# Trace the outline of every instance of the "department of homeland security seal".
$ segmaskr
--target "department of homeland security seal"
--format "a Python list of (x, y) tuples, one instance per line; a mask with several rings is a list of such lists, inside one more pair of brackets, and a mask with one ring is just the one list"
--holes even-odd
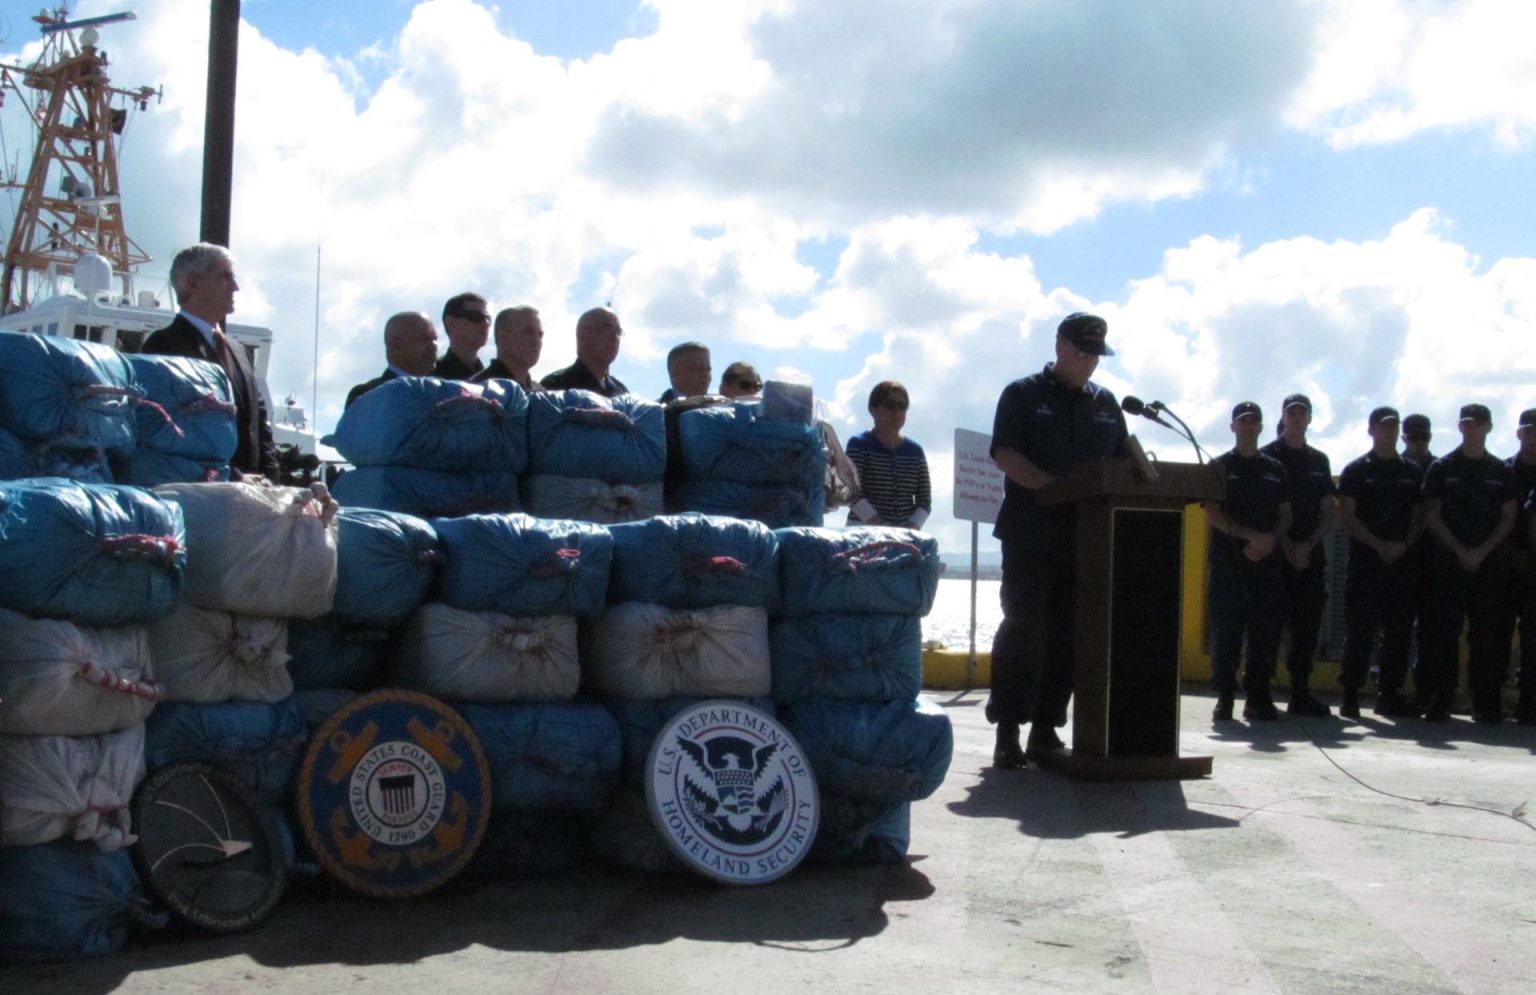
[(485, 833), (492, 812), (489, 768), (477, 738), (460, 716), (440, 700), (415, 692), (385, 688), (359, 697), (328, 718), (313, 737), (300, 770), (298, 809), (304, 834), (325, 869), (353, 890), (377, 897), (407, 897), (428, 892), (455, 876), (473, 855)]
[(646, 770), (645, 792), (652, 820), (672, 850), (689, 868), (721, 882), (733, 884), (763, 884), (788, 874), (809, 853), (819, 822), (819, 797), (811, 766), (794, 738), (769, 715), (751, 706), (728, 700), (709, 700), (676, 714), (654, 739)]

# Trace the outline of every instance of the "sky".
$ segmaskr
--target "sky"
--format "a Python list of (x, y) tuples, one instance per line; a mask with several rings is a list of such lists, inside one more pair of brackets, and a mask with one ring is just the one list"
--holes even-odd
[[(612, 305), (626, 330), (615, 372), (641, 395), (662, 393), (667, 348), (693, 338), (711, 345), (715, 371), (744, 359), (770, 377), (811, 382), (843, 439), (869, 427), (868, 390), (885, 378), (904, 382), (913, 398), (906, 433), (926, 449), (934, 482), (933, 530), (949, 553), (969, 548), (969, 526), (952, 517), (953, 430), (989, 431), (999, 391), (1050, 361), (1057, 322), (1078, 309), (1105, 316), (1113, 349), (1094, 378), (1118, 394), (1164, 401), (1214, 454), (1231, 447), (1230, 407), (1256, 399), (1272, 423), (1283, 395), (1301, 390), (1315, 402), (1311, 439), (1339, 468), (1368, 448), (1365, 414), (1380, 403), (1431, 416), (1437, 453), (1454, 447), (1458, 406), (1476, 400), (1494, 410), (1493, 452), (1511, 454), (1517, 413), (1536, 404), (1536, 48), (1536, 6), (1520, 0), (1121, 3), (1108, 0), (549, 0), (491, 5), (464, 0), (244, 0), (238, 68), (232, 245), (242, 286), (234, 319), (274, 329), (271, 393), (318, 399), (315, 424), (329, 431), (348, 388), (382, 370), (382, 323), (401, 309), (439, 314), (447, 296), (471, 288), (499, 307), (533, 304), (547, 329), (538, 376), (574, 359), (574, 317), (593, 305)], [(208, 23), (207, 0), (138, 0), (136, 21), (102, 29), (115, 84), (164, 86), (164, 98), (132, 117), (120, 155), (129, 234), (153, 256), (138, 287), (161, 289), (174, 251), (197, 240)], [(22, 60), (39, 48), (34, 26), (13, 2), (0, 9), (0, 58)], [(1136, 419), (1130, 428), (1161, 459), (1191, 459), (1190, 447), (1163, 427)], [(122, 10), (128, 3), (77, 2), (76, 17)], [(7, 107), (7, 157), (25, 163)]]

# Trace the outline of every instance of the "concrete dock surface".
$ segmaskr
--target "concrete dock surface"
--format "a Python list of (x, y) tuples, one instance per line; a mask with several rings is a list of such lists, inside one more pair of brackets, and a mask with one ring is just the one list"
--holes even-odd
[(991, 770), (992, 732), (982, 714), (983, 692), (931, 692), (954, 719), (956, 750), (949, 776), (936, 795), (915, 805), (910, 860), (896, 867), (803, 867), (764, 888), (731, 889), (687, 876), (646, 875), (601, 867), (492, 883), (457, 883), (424, 899), (386, 904), (314, 884), (295, 891), (269, 920), (250, 933), (220, 938), (170, 930), (141, 939), (107, 958), (57, 965), (0, 968), (0, 991), (17, 995), (279, 991), (287, 993), (619, 992), (865, 992), (1450, 993), (1536, 992), (1536, 830), (1524, 807), (1536, 797), (1536, 728), (1455, 721), (1300, 719), (1212, 728), (1210, 695), (1184, 696), (1181, 750), (1215, 758), (1211, 778), (1184, 782), (1089, 783), (1034, 769)]

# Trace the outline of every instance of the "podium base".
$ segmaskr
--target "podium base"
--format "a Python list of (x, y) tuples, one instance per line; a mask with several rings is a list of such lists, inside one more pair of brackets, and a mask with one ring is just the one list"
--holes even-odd
[(1037, 761), (1042, 768), (1077, 779), (1103, 781), (1154, 780), (1182, 780), (1209, 777), (1212, 769), (1212, 758), (1208, 756), (1091, 756), (1065, 749), (1044, 754)]

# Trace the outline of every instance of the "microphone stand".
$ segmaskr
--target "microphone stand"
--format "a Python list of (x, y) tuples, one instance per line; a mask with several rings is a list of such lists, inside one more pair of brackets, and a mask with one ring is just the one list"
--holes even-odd
[[(1178, 415), (1159, 401), (1153, 401), (1146, 407), (1160, 414), (1166, 414), (1176, 422), (1187, 440), (1192, 444), (1196, 452), (1198, 462), (1203, 464), (1209, 460), (1209, 454), (1204, 451), (1187, 425)], [(1159, 419), (1153, 418), (1166, 427), (1171, 427)]]

